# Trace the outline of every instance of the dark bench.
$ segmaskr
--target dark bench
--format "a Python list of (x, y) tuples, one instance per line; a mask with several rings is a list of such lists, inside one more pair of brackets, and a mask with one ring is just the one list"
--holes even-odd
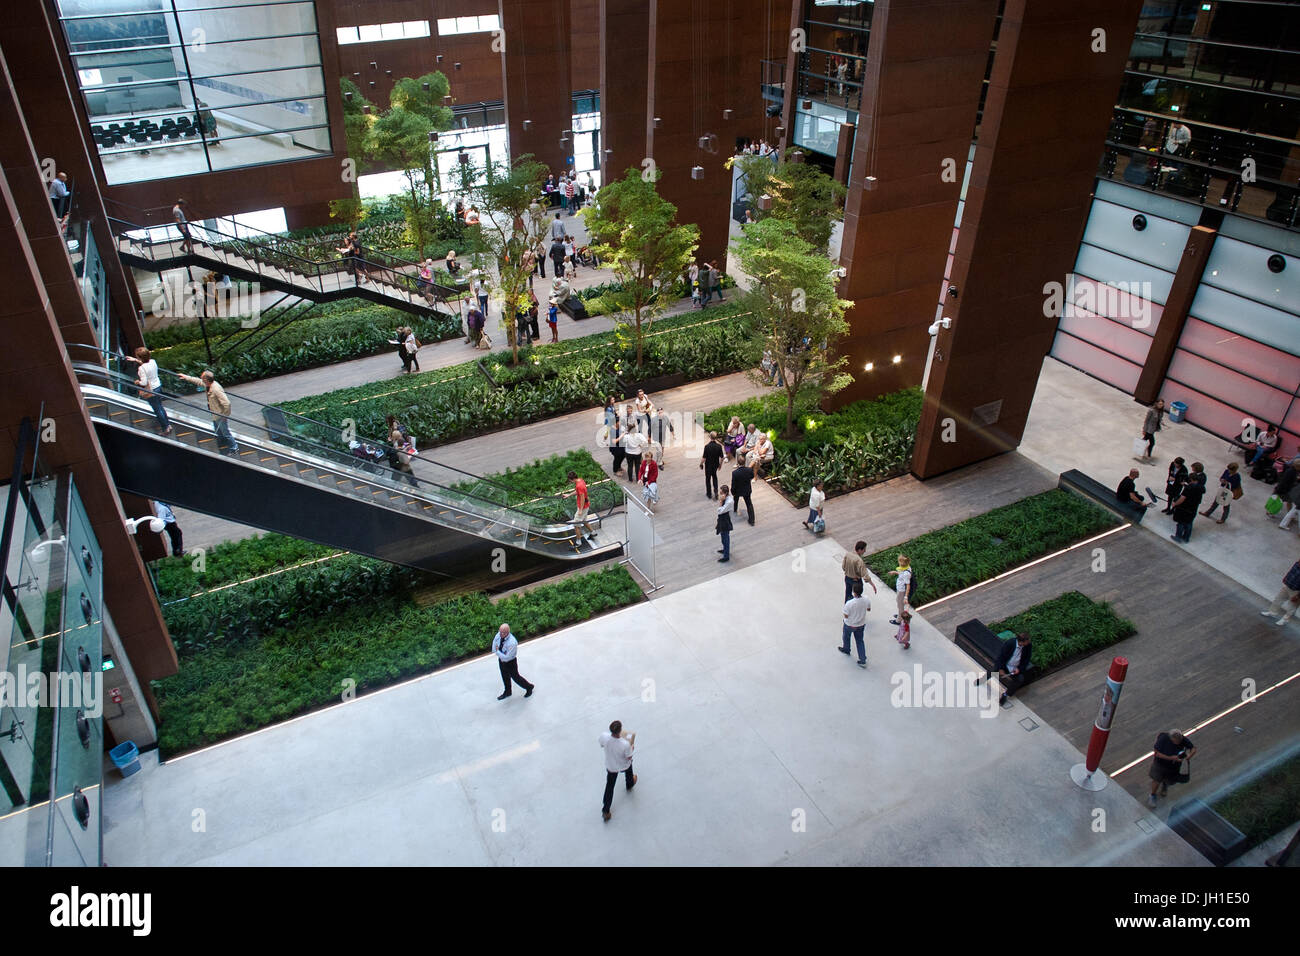
[[(953, 641), (986, 672), (995, 672), (998, 658), (1006, 640), (1015, 638), (1004, 638), (993, 632), (978, 619), (971, 619), (959, 625)], [(1028, 685), (1039, 673), (1032, 663), (1024, 675), (1025, 679), (1022, 686)]]
[(1096, 501), (1122, 517), (1136, 524), (1140, 524), (1147, 510), (1131, 503), (1121, 503), (1116, 498), (1115, 489), (1106, 486), (1075, 469), (1062, 473), (1059, 477), (1058, 487), (1069, 489)]
[(575, 295), (571, 295), (558, 304), (558, 308), (575, 320), (582, 320), (589, 317), (584, 303), (582, 299)]
[(1244, 853), (1247, 848), (1245, 835), (1232, 824), (1221, 816), (1199, 798), (1189, 798), (1174, 806), (1171, 810), (1168, 821), (1169, 827), (1216, 866), (1224, 866)]

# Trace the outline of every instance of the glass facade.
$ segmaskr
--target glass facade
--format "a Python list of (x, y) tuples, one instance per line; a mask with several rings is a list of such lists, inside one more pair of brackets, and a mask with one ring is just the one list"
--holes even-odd
[[(5, 584), (0, 611), (0, 632), (5, 636), (0, 663), (0, 865), (100, 866), (102, 855), (103, 665), (102, 555), (71, 477), (46, 475), (33, 460), (30, 477), (10, 484), (3, 541)], [(35, 441), (19, 453), (31, 460)]]
[(1102, 176), (1296, 229), (1300, 218), (1300, 4), (1292, 2), (1154, 0), (1145, 5), (1131, 51), (1102, 162)]
[[(793, 144), (833, 157), (837, 151), (840, 127), (847, 123), (857, 124), (866, 64), (870, 24), (875, 4), (865, 2), (837, 3), (810, 3), (804, 25), (806, 37), (804, 49), (799, 52), (793, 90), (795, 97), (793, 128)], [(765, 73), (764, 93), (776, 86)], [(782, 76), (781, 87), (788, 88)]]
[(59, 15), (109, 185), (187, 175), (330, 154), (331, 146), (315, 6), (308, 0), (58, 0)]

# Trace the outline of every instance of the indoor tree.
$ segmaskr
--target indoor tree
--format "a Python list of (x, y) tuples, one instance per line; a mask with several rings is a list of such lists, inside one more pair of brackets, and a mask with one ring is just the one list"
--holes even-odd
[[(767, 218), (785, 219), (793, 224), (797, 234), (819, 254), (826, 254), (835, 222), (842, 220), (846, 187), (813, 164), (803, 161), (799, 150), (790, 149), (778, 163), (770, 156), (745, 155), (728, 159), (726, 167), (739, 166), (746, 180), (746, 188), (752, 202), (755, 219), (761, 221)], [(770, 209), (761, 209), (756, 200), (765, 195), (771, 198)]]
[(507, 164), (499, 163), (480, 168), (472, 163), (460, 163), (458, 190), (465, 205), (478, 208), (481, 224), (471, 228), (470, 248), (476, 260), (495, 263), (498, 279), (492, 295), (501, 310), (501, 319), (511, 351), (511, 365), (519, 364), (516, 314), (528, 301), (529, 279), (533, 272), (532, 257), (541, 246), (549, 226), (541, 201), (548, 169), (529, 154), (523, 154)]
[(339, 218), (354, 228), (364, 217), (364, 208), (360, 198), (357, 181), (367, 150), (367, 140), (371, 123), (376, 118), (373, 114), (373, 104), (365, 98), (360, 89), (350, 78), (343, 78), (341, 82), (346, 152), (349, 163), (343, 173), (344, 181), (349, 184), (351, 195), (343, 199), (331, 200), (329, 204), (331, 218)]
[(596, 192), (593, 205), (581, 212), (602, 264), (614, 272), (616, 279), (613, 289), (606, 294), (617, 311), (631, 317), (630, 327), (636, 344), (636, 367), (642, 368), (644, 329), (667, 304), (659, 289), (671, 285), (686, 269), (698, 246), (700, 233), (696, 225), (676, 223), (677, 208), (658, 194), (656, 187), (658, 175), (646, 178), (639, 169), (630, 168), (623, 179), (611, 182)]
[[(800, 236), (793, 224), (783, 219), (771, 218), (746, 226), (742, 236), (733, 242), (733, 250), (745, 272), (755, 280), (747, 298), (756, 318), (756, 327), (779, 373), (779, 386), (786, 391), (787, 414), (784, 438), (798, 438), (799, 428), (795, 416), (796, 407), (803, 402), (814, 402), (851, 384), (852, 376), (846, 372), (847, 357), (830, 358), (836, 341), (849, 330), (844, 314), (853, 304), (836, 296), (835, 264)], [(759, 385), (773, 384), (758, 370), (749, 375)]]

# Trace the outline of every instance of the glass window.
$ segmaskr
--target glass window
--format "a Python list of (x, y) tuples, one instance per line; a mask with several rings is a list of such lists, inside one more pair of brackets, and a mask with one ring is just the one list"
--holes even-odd
[(382, 40), (382, 32), (381, 25), (377, 24), (363, 25), (358, 28), (361, 42), (372, 42)]
[(337, 41), (340, 45), (345, 45), (360, 42), (358, 27), (353, 26), (351, 27), (340, 27), (336, 29)]
[[(314, 4), (308, 1), (220, 0), (133, 0), (127, 13), (106, 13), (100, 0), (58, 0), (60, 15), (108, 184), (135, 182), (305, 158), (332, 152)], [(339, 28), (339, 42), (360, 42), (368, 27)]]

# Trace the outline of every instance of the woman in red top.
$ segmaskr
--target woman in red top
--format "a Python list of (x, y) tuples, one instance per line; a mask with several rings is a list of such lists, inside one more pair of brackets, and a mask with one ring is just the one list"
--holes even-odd
[(591, 539), (596, 538), (596, 532), (592, 529), (588, 517), (590, 505), (586, 483), (583, 479), (578, 476), (574, 471), (570, 470), (567, 474), (567, 478), (574, 483), (576, 500), (574, 520), (575, 530), (580, 524), (584, 530), (584, 537)]

